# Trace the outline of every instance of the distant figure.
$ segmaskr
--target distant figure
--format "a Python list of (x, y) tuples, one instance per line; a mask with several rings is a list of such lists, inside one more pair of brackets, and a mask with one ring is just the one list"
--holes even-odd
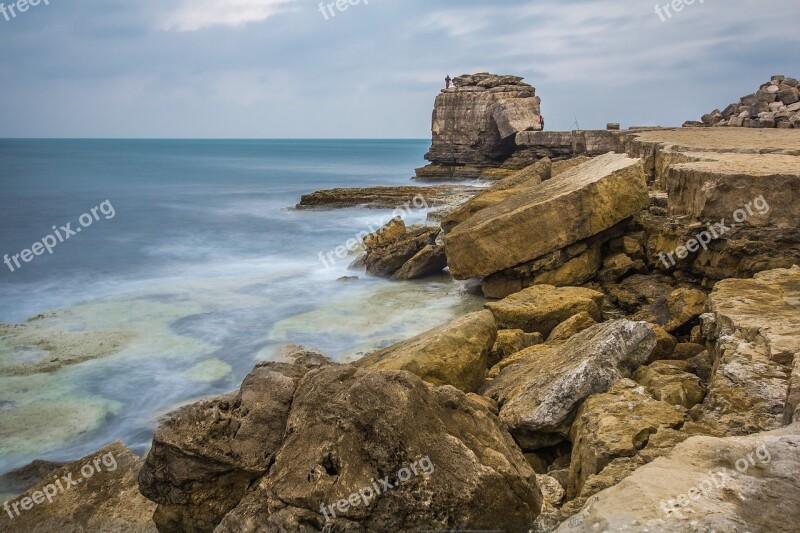
[(545, 127), (545, 123), (543, 115), (540, 115), (539, 122), (540, 127), (541, 131), (544, 131)]
[(447, 77), (445, 79), (446, 89), (449, 89), (451, 85), (452, 81), (452, 80), (448, 74)]

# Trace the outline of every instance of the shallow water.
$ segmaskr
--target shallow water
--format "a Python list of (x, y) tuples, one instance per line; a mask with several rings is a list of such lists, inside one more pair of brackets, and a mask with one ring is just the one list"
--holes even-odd
[[(342, 362), (416, 334), (481, 305), (479, 300), (446, 276), (422, 282), (394, 283), (347, 271), (348, 258), (327, 269), (317, 256), (342, 245), (357, 233), (390, 218), (391, 212), (355, 209), (294, 211), (301, 194), (322, 188), (408, 183), (414, 167), (422, 165), (426, 141), (0, 141), (0, 254), (15, 255), (68, 222), (79, 228), (78, 217), (107, 199), (114, 210), (113, 218), (99, 213), (91, 225), (13, 272), (0, 264), (0, 321), (17, 323), (36, 318), (0, 337), (0, 473), (38, 458), (73, 460), (118, 438), (141, 454), (147, 449), (159, 416), (192, 399), (236, 389), (257, 361), (274, 358), (284, 343), (307, 344)], [(409, 215), (409, 223), (423, 221), (427, 213), (420, 210)], [(337, 282), (344, 275), (359, 275), (358, 281)], [(60, 360), (39, 372), (56, 355)]]

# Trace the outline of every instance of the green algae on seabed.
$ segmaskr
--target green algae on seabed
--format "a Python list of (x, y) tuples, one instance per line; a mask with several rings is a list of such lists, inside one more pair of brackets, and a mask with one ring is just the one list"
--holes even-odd
[(232, 366), (218, 359), (214, 358), (199, 363), (195, 365), (185, 373), (187, 379), (196, 382), (213, 382), (223, 378), (232, 372)]

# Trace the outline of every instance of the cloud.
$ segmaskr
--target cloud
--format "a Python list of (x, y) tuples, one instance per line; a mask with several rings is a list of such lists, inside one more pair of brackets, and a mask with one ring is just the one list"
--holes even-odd
[(292, 4), (297, 0), (182, 0), (181, 5), (167, 13), (159, 25), (162, 30), (195, 31), (216, 26), (236, 27), (253, 22), (260, 22), (274, 15), (295, 10)]

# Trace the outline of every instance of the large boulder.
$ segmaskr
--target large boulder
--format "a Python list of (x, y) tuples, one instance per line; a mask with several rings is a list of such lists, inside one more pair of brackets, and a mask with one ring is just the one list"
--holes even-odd
[(656, 344), (655, 333), (647, 323), (618, 320), (597, 325), (574, 336), (565, 343), (544, 351), (534, 346), (529, 357), (521, 357), (501, 371), (498, 377), (485, 385), (481, 393), (498, 401), (501, 409), (500, 417), (508, 426), (518, 443), (526, 450), (533, 450), (553, 445), (568, 438), (571, 426), (580, 405), (591, 395), (605, 392), (618, 380), (627, 377), (648, 359)]
[(658, 531), (689, 533), (700, 531), (781, 531), (785, 532), (796, 531), (800, 517), (800, 425), (796, 424), (776, 431), (748, 436), (720, 438), (697, 436), (677, 445), (668, 456), (659, 458), (637, 470), (618, 484), (598, 494), (587, 503), (582, 512), (563, 522), (557, 531), (561, 533), (586, 533), (600, 531), (627, 531), (640, 533)]
[(500, 301), (487, 303), (486, 308), (493, 313), (501, 328), (522, 330), (526, 332), (537, 332), (547, 337), (556, 326), (575, 315), (584, 312), (595, 321), (602, 321), (602, 308), (604, 297), (602, 293), (588, 289), (576, 287), (557, 288), (549, 285), (537, 285), (507, 297)]
[(399, 531), (479, 529), (527, 532), (538, 514), (542, 501), (535, 474), (494, 414), (453, 387), (433, 387), (408, 372), (377, 372), (346, 366), (312, 371), (302, 380), (295, 395), (284, 445), (268, 475), (254, 485), (249, 495), (222, 521), (217, 533), (273, 531)]
[(447, 260), (443, 245), (427, 245), (404, 264), (391, 278), (395, 280), (413, 280), (441, 273), (447, 266)]
[(151, 450), (139, 475), (140, 488), (143, 495), (159, 505), (153, 519), (162, 531), (212, 531), (219, 522), (244, 496), (250, 484), (267, 472), (281, 446), (296, 384), (309, 369), (329, 364), (321, 354), (296, 349), (288, 355), (292, 362), (262, 363), (245, 379), (239, 391), (183, 407), (168, 415), (156, 429)]
[(459, 280), (492, 274), (538, 258), (592, 236), (612, 227), (646, 207), (650, 203), (642, 161), (619, 154), (606, 154), (576, 167), (537, 186), (521, 192), (495, 206), (484, 209), (457, 226), (444, 238), (451, 273)]
[(6, 502), (6, 508), (0, 514), (0, 531), (11, 533), (78, 533), (100, 531), (134, 533), (157, 533), (156, 524), (151, 520), (156, 506), (139, 494), (136, 478), (143, 461), (122, 443), (117, 441), (79, 460), (48, 473), (42, 481), (17, 498)]
[(490, 311), (481, 311), (466, 315), (411, 339), (396, 344), (371, 354), (355, 362), (356, 366), (378, 370), (406, 370), (435, 385), (451, 385), (466, 392), (474, 392), (483, 382), (487, 367), (488, 356), (494, 345), (497, 333), (497, 325)]
[(613, 459), (635, 456), (647, 445), (651, 436), (663, 429), (676, 429), (683, 425), (686, 410), (652, 398), (644, 389), (631, 380), (626, 379), (618, 382), (606, 393), (591, 396), (581, 405), (569, 436), (573, 446), (567, 497), (571, 500), (580, 494), (587, 479), (592, 475), (600, 473)]

